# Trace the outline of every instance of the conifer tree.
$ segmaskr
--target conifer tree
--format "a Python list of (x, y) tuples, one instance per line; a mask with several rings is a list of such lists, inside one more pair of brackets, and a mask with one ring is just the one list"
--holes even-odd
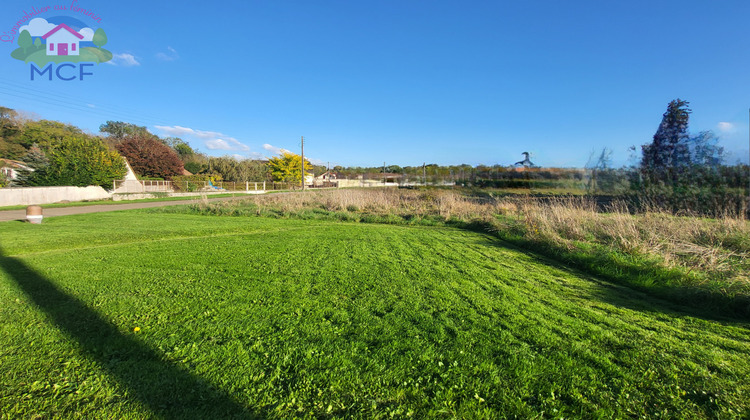
[(688, 108), (689, 102), (678, 99), (670, 102), (651, 143), (642, 146), (641, 172), (645, 183), (649, 185), (664, 183), (674, 184), (679, 177), (680, 173), (690, 166), (691, 162), (688, 128), (689, 115), (692, 111)]
[(31, 170), (23, 170), (18, 171), (18, 175), (14, 182), (20, 185), (29, 186), (33, 186), (46, 185), (46, 173), (49, 166), (49, 160), (41, 148), (35, 142), (23, 159), (23, 161)]

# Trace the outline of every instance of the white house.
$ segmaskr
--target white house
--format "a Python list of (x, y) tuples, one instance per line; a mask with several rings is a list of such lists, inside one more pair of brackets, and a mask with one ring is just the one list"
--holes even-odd
[(85, 37), (65, 24), (60, 24), (42, 36), (46, 43), (46, 56), (66, 56), (68, 55), (79, 56), (79, 41)]
[(34, 170), (23, 163), (24, 162), (13, 160), (0, 158), (0, 174), (4, 175), (7, 179), (12, 180), (17, 179), (19, 170), (32, 171)]

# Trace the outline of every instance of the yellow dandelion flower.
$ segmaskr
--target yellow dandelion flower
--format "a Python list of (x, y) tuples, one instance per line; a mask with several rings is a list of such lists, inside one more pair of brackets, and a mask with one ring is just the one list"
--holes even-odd
[(140, 327), (136, 327), (132, 330), (135, 332), (137, 332), (141, 330)]

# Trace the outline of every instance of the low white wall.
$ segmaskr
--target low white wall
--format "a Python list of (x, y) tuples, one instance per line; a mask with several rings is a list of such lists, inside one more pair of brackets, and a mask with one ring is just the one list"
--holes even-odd
[(34, 187), (12, 188), (0, 188), (0, 206), (31, 205), (47, 204), (65, 201), (75, 202), (76, 201), (86, 201), (107, 199), (111, 198), (111, 194), (99, 186), (78, 187), (68, 186), (63, 186), (59, 187)]
[(396, 183), (383, 183), (382, 180), (363, 180), (357, 179), (353, 180), (345, 179), (339, 179), (332, 181), (338, 183), (338, 188), (364, 187), (396, 187), (399, 185)]
[[(173, 193), (161, 193), (161, 195), (152, 193), (116, 193), (112, 195), (112, 201), (122, 201), (160, 198), (165, 196), (170, 197), (193, 197), (198, 198), (205, 197), (209, 198), (213, 195), (228, 194), (228, 193), (235, 194), (246, 194), (251, 195), (264, 194), (267, 192), (263, 190), (253, 190), (249, 191), (240, 191), (206, 192)], [(174, 203), (179, 205), (179, 200)]]

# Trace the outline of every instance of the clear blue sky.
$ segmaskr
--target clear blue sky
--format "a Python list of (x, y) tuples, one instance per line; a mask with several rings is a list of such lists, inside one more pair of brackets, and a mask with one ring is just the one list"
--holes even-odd
[[(583, 166), (593, 149), (611, 148), (616, 166), (627, 163), (629, 145), (639, 146), (651, 140), (669, 101), (678, 97), (691, 102), (691, 133), (713, 129), (730, 155), (730, 163), (748, 160), (748, 111), (750, 101), (750, 3), (745, 0), (619, 1), (417, 1), (413, 0), (343, 1), (290, 0), (187, 2), (182, 1), (4, 0), (0, 28), (4, 40), (31, 7), (65, 5), (68, 11), (42, 13), (37, 17), (74, 16), (93, 29), (103, 28), (109, 37), (105, 48), (116, 54), (112, 64), (98, 64), (84, 81), (30, 80), (29, 65), (9, 57), (17, 43), (0, 42), (0, 105), (73, 124), (93, 132), (108, 119), (144, 124), (157, 135), (178, 135), (200, 151), (213, 155), (272, 156), (280, 147), (299, 153), (300, 136), (305, 136), (305, 154), (319, 162), (352, 166), (444, 164), (512, 164), (527, 150), (535, 163), (545, 166)], [(70, 5), (95, 12), (101, 22), (71, 9)]]

